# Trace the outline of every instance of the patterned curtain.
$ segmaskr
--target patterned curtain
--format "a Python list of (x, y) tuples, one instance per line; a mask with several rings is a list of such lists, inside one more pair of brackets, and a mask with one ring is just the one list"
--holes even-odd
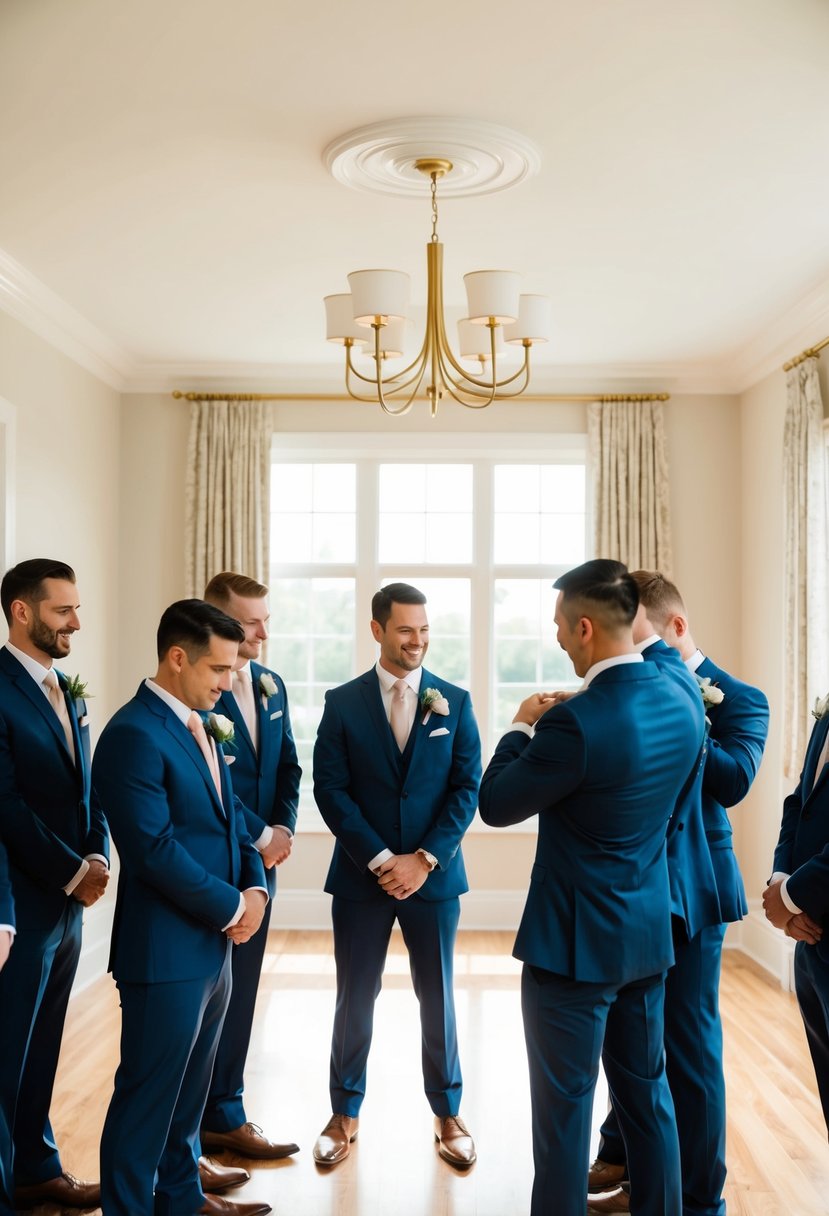
[(188, 596), (200, 597), (210, 577), (223, 570), (237, 571), (267, 584), (269, 553), (269, 466), (272, 429), (269, 410), (263, 402), (200, 401), (192, 403), (186, 489), (186, 583)]
[(784, 433), (785, 573), (785, 658), (784, 765), (787, 778), (798, 778), (811, 722), (810, 713), (815, 698), (827, 692), (827, 513), (825, 452), (823, 433), (823, 409), (818, 376), (818, 359), (812, 356), (787, 372), (787, 406)]
[(594, 480), (594, 556), (624, 561), (631, 569), (652, 569), (670, 575), (672, 560), (668, 475), (663, 408), (660, 402), (601, 402), (588, 407), (589, 448)]

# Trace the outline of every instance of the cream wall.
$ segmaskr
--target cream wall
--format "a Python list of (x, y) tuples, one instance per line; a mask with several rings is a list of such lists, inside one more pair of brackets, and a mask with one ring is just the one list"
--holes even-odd
[[(16, 502), (13, 552), (6, 556), (13, 562), (36, 556), (54, 557), (72, 564), (78, 579), (81, 626), (64, 669), (87, 681), (93, 696), (90, 706), (93, 739), (117, 704), (117, 666), (124, 639), (119, 620), (118, 562), (120, 509), (119, 476), (120, 444), (120, 396), (5, 313), (0, 312), (0, 397), (10, 406), (15, 435), (12, 457)], [(85, 914), (86, 951), (80, 978), (104, 969), (113, 901), (107, 897)]]

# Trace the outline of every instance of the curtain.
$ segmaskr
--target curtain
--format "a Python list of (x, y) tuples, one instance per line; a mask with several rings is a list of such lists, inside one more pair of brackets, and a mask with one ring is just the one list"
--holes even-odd
[(186, 583), (188, 596), (200, 597), (210, 577), (224, 570), (237, 571), (267, 584), (269, 539), (269, 469), (271, 430), (270, 411), (263, 402), (198, 401), (191, 406), (186, 495)]
[(593, 500), (595, 556), (623, 561), (632, 569), (659, 570), (669, 576), (672, 562), (668, 477), (663, 408), (660, 402), (601, 402), (588, 406), (588, 432), (594, 484)]
[(785, 588), (784, 632), (786, 648), (785, 658), (784, 767), (788, 778), (798, 777), (811, 723), (810, 712), (816, 696), (827, 693), (826, 636), (827, 572), (826, 468), (823, 429), (823, 410), (818, 375), (818, 359), (812, 356), (787, 372), (787, 407), (784, 430)]

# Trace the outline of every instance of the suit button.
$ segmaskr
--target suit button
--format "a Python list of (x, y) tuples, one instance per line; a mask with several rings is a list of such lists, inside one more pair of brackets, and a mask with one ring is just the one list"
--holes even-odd
[(679, 822), (677, 826), (677, 830), (680, 831), (684, 830), (684, 826), (685, 826), (683, 822)]

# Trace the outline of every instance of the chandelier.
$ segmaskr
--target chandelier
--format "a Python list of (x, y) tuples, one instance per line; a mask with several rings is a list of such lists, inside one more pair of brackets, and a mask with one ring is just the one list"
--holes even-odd
[[(476, 271), (464, 275), (469, 315), (458, 323), (459, 357), (454, 354), (447, 339), (443, 297), (443, 247), (438, 238), (437, 182), (454, 168), (451, 160), (440, 157), (423, 157), (413, 161), (413, 167), (431, 182), (432, 232), (427, 248), (427, 305), (425, 331), (419, 352), (406, 368), (393, 372), (384, 370), (388, 360), (402, 357), (411, 276), (394, 270), (358, 270), (347, 275), (351, 292), (326, 296), (327, 340), (345, 346), (345, 383), (349, 395), (359, 401), (378, 402), (387, 415), (405, 415), (419, 396), (429, 400), (431, 416), (436, 416), (438, 402), (446, 395), (467, 408), (483, 409), (495, 401), (521, 396), (530, 383), (530, 352), (534, 343), (549, 341), (550, 307), (546, 296), (519, 293), (520, 275), (510, 271)], [(523, 348), (523, 362), (516, 372), (499, 374), (499, 356), (504, 357), (504, 343)], [(358, 370), (354, 361), (354, 351), (363, 349), (375, 362), (370, 375)], [(472, 360), (477, 366), (475, 372), (465, 369), (459, 359)]]

